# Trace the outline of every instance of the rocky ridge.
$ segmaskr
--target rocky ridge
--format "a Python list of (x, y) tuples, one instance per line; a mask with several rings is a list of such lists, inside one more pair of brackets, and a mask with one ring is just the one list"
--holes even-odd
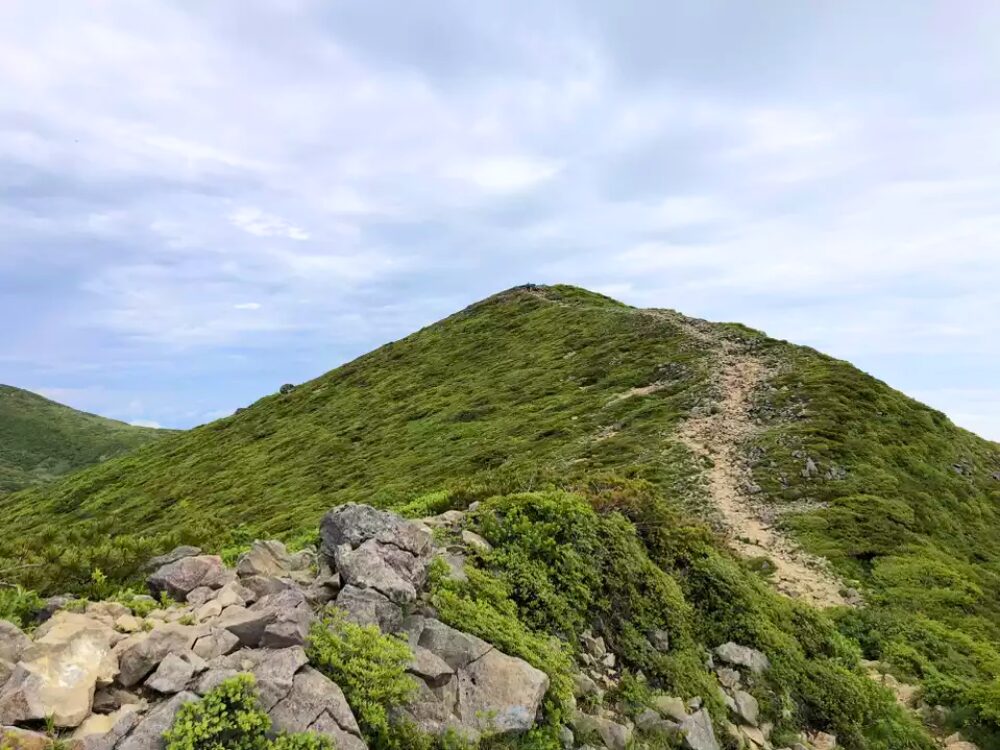
[[(333, 607), (351, 621), (405, 637), (413, 654), (408, 670), (418, 686), (414, 698), (395, 713), (429, 734), (459, 736), (471, 743), (488, 734), (525, 732), (537, 723), (550, 682), (547, 674), (473, 635), (439, 621), (427, 595), (428, 568), (435, 557), (443, 559), (452, 576), (463, 577), (467, 556), (489, 550), (489, 543), (464, 526), (465, 512), (455, 510), (416, 522), (365, 505), (347, 504), (329, 511), (321, 522), (319, 550), (290, 553), (280, 541), (256, 541), (231, 569), (220, 558), (186, 546), (150, 562), (149, 594), (131, 603), (59, 600), (31, 635), (0, 620), (0, 743), (15, 750), (39, 750), (53, 746), (53, 736), (40, 731), (44, 721), (59, 729), (65, 750), (163, 750), (163, 735), (180, 709), (238, 673), (252, 673), (275, 732), (312, 731), (329, 737), (339, 750), (365, 750), (368, 746), (341, 687), (309, 664), (306, 647), (310, 630), (325, 607)], [(706, 656), (706, 667), (717, 676), (719, 695), (729, 712), (724, 743), (702, 699), (655, 695), (650, 707), (631, 719), (603, 705), (604, 693), (620, 684), (617, 659), (600, 635), (588, 630), (581, 639), (573, 681), (576, 704), (560, 734), (565, 748), (621, 750), (645, 746), (656, 736), (691, 750), (717, 750), (725, 744), (750, 750), (771, 750), (771, 725), (761, 721), (753, 685), (771, 667), (765, 654), (735, 643), (724, 643)], [(791, 750), (820, 750), (837, 746), (832, 734), (803, 735)], [(671, 648), (666, 632), (648, 633), (649, 645), (664, 652)], [(434, 529), (442, 529), (456, 543), (436, 544)]]

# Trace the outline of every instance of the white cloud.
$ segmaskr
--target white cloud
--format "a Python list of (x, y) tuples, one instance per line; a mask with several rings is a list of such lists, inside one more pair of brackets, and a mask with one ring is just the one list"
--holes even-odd
[(146, 427), (151, 428), (162, 429), (163, 425), (158, 422), (154, 420), (140, 419), (133, 419), (135, 420), (130, 420), (129, 424), (140, 427)]
[(280, 217), (252, 208), (241, 208), (231, 213), (228, 218), (234, 226), (250, 234), (261, 237), (284, 237), (295, 240), (302, 241), (309, 240), (310, 236), (308, 232), (301, 228), (289, 223)]
[(256, 302), (247, 302), (245, 303), (238, 303), (233, 305), (233, 308), (239, 310), (258, 310), (261, 308), (261, 304)]
[(469, 165), (457, 168), (454, 172), (455, 176), (487, 191), (504, 192), (514, 192), (531, 188), (555, 176), (560, 168), (557, 162), (521, 156), (506, 156), (489, 158), (475, 161)]

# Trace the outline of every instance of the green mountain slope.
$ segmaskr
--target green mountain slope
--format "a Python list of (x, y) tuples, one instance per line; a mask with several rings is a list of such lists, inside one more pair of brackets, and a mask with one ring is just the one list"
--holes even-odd
[(13, 491), (48, 482), (57, 477), (116, 456), (161, 438), (171, 432), (138, 427), (75, 410), (28, 391), (0, 384), (0, 493)]
[[(500, 294), (294, 389), (262, 399), (244, 411), (44, 486), (0, 499), (0, 513), (20, 534), (0, 541), (0, 573), (41, 591), (86, 590), (93, 568), (125, 581), (147, 556), (183, 540), (218, 550), (261, 536), (307, 539), (325, 509), (347, 501), (362, 501), (419, 515), (513, 492), (570, 490), (604, 514), (620, 514), (637, 528), (651, 558), (680, 591), (691, 638), (708, 645), (731, 639), (797, 655), (787, 674), (814, 725), (836, 727), (848, 747), (921, 747), (855, 679), (854, 645), (890, 666), (898, 677), (922, 686), (925, 703), (955, 708), (943, 721), (998, 740), (1000, 728), (1000, 447), (952, 425), (943, 415), (914, 401), (847, 364), (733, 324), (709, 324), (663, 310), (638, 310), (585, 290), (561, 286), (520, 288)], [(757, 514), (812, 552), (828, 558), (838, 575), (863, 591), (865, 607), (833, 609), (827, 614), (768, 592), (766, 560), (733, 558), (723, 537), (727, 522), (712, 471), (729, 461)], [(730, 374), (748, 363), (760, 379), (744, 385), (752, 430), (732, 433), (727, 452), (699, 454), (684, 436), (684, 426), (726, 411)], [(523, 606), (544, 609), (534, 623), (544, 630), (545, 608), (533, 594)], [(666, 682), (688, 673), (676, 665), (661, 677)], [(634, 666), (649, 675), (652, 667), (636, 656)]]

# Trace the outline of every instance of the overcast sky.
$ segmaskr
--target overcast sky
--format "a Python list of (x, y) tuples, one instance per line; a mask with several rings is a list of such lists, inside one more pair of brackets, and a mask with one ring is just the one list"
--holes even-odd
[(948, 413), (958, 423), (1000, 440), (1000, 5), (974, 1), (564, 2), (381, 2), (377, 0), (3, 1), (0, 20), (0, 381), (35, 390), (76, 407), (139, 423), (185, 428), (221, 416), (289, 382), (303, 381), (503, 288), (526, 282), (581, 284), (639, 306), (669, 307), (713, 320), (736, 320), (841, 357)]

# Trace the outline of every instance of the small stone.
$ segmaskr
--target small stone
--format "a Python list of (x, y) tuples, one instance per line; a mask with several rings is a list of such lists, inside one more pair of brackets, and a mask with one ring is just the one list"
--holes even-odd
[(661, 629), (657, 629), (650, 632), (647, 636), (650, 644), (658, 651), (663, 652), (668, 652), (670, 647), (670, 641), (668, 632)]
[(715, 649), (715, 655), (727, 663), (748, 668), (755, 674), (759, 674), (767, 670), (770, 665), (769, 661), (763, 653), (754, 649), (731, 642), (727, 642)]
[(653, 706), (661, 715), (679, 722), (682, 722), (688, 718), (688, 714), (685, 703), (681, 698), (677, 697), (662, 695), (658, 695), (653, 698)]
[(706, 709), (701, 709), (680, 723), (680, 731), (684, 738), (686, 746), (691, 750), (721, 750), (715, 737), (711, 719)]
[(481, 536), (473, 531), (467, 529), (462, 531), (461, 536), (462, 542), (477, 551), (485, 553), (492, 551), (492, 545)]
[(114, 625), (117, 630), (126, 633), (132, 633), (137, 632), (142, 629), (142, 624), (140, 620), (131, 614), (126, 614), (116, 618)]
[(149, 688), (163, 694), (173, 694), (182, 691), (194, 675), (195, 670), (192, 664), (176, 654), (170, 653), (162, 660), (154, 673), (146, 680), (145, 685)]

